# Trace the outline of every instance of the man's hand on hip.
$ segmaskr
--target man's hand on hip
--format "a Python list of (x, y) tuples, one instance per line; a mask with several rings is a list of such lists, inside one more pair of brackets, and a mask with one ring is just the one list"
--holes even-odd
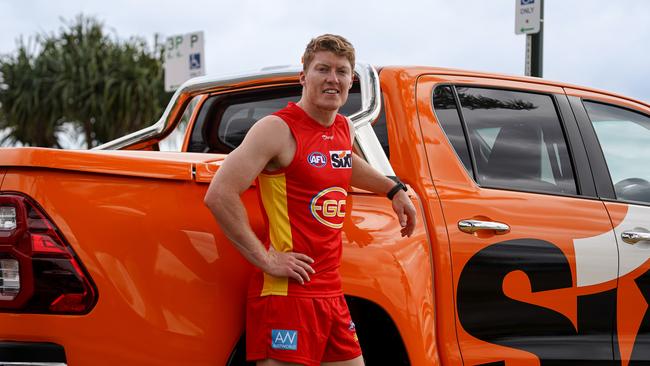
[(312, 258), (304, 254), (292, 252), (279, 252), (271, 247), (268, 252), (266, 263), (262, 269), (267, 274), (277, 277), (286, 277), (294, 279), (301, 284), (310, 281), (309, 273), (314, 274), (315, 270), (309, 265), (315, 262)]

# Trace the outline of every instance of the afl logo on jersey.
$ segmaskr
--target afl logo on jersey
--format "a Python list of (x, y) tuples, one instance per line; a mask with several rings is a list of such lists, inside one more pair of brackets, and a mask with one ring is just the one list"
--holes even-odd
[(308, 155), (307, 159), (309, 164), (317, 168), (321, 168), (325, 166), (327, 163), (327, 158), (323, 153), (317, 152), (313, 152)]
[(329, 151), (332, 168), (338, 169), (347, 168), (352, 168), (352, 155), (350, 150), (344, 150), (340, 151)]
[(339, 229), (342, 228), (345, 215), (345, 211), (347, 192), (346, 190), (340, 187), (331, 187), (321, 191), (312, 198), (310, 205), (311, 213), (316, 220), (322, 224), (331, 228)]

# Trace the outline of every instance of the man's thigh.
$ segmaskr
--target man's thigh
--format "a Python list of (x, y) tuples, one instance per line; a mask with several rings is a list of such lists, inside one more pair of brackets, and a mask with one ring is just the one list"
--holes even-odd
[(355, 358), (350, 360), (333, 362), (324, 362), (320, 364), (323, 366), (364, 366), (364, 361), (362, 356), (359, 356)]
[(301, 364), (291, 363), (276, 360), (272, 359), (267, 359), (265, 360), (257, 361), (256, 365), (259, 366), (302, 366)]
[[(363, 356), (358, 357), (350, 360), (333, 362), (324, 362), (320, 364), (323, 366), (364, 366)], [(271, 359), (265, 359), (267, 360), (258, 361), (256, 366), (300, 366), (300, 364), (290, 363), (280, 361)]]

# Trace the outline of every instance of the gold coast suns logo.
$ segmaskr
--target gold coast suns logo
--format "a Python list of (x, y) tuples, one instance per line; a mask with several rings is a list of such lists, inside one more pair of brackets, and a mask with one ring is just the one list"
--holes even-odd
[(310, 205), (311, 213), (316, 220), (322, 224), (329, 227), (338, 229), (342, 227), (345, 214), (347, 191), (339, 187), (331, 187), (321, 191), (312, 198)]

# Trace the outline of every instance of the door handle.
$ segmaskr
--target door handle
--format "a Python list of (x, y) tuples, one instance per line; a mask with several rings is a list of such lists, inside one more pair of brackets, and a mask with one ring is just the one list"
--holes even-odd
[(472, 234), (480, 230), (492, 230), (496, 232), (496, 234), (504, 234), (510, 231), (510, 226), (504, 223), (490, 221), (472, 220), (461, 220), (458, 224), (458, 228), (463, 232)]
[(627, 243), (633, 245), (639, 242), (644, 241), (650, 241), (650, 232), (632, 231), (626, 231), (621, 234), (621, 236), (622, 240)]

